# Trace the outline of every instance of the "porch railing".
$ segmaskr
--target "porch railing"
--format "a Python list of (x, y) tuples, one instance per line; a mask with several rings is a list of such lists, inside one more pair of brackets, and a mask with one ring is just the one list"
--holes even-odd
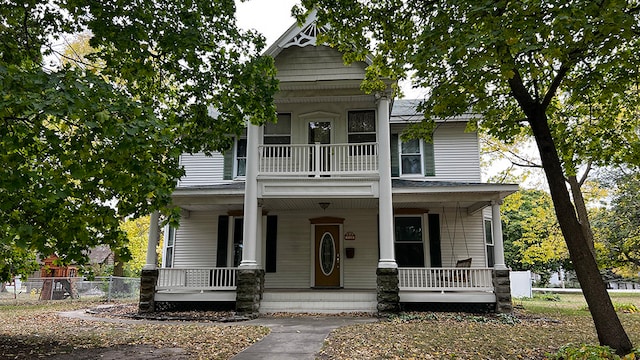
[(488, 268), (399, 268), (399, 286), (400, 290), (448, 291), (493, 291), (492, 274), (492, 269)]
[(163, 268), (159, 270), (158, 281), (156, 289), (161, 290), (236, 290), (237, 268)]
[(376, 174), (378, 170), (378, 143), (340, 144), (318, 144), (304, 144), (282, 145), (260, 145), (259, 150), (259, 175), (308, 176), (317, 177), (331, 175), (353, 175)]

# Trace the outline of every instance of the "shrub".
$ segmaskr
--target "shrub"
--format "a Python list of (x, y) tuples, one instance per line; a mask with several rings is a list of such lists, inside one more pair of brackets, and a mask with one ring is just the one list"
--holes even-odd
[(554, 354), (548, 354), (546, 358), (557, 360), (598, 360), (602, 359), (619, 360), (632, 360), (640, 358), (640, 348), (635, 349), (629, 354), (622, 357), (618, 356), (612, 348), (606, 346), (583, 344), (575, 345), (577, 344), (568, 344), (563, 346)]
[(640, 312), (639, 308), (633, 304), (627, 304), (613, 303), (616, 312), (635, 313), (636, 313)]

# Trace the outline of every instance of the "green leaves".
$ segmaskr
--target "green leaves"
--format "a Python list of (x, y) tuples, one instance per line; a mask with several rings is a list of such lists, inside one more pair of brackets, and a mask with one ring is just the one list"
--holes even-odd
[[(119, 222), (128, 217), (138, 217), (159, 209), (168, 214), (176, 213), (170, 208), (170, 195), (178, 178), (184, 174), (177, 159), (181, 153), (220, 150), (229, 146), (228, 135), (241, 132), (245, 119), (260, 123), (276, 118), (273, 96), (277, 88), (272, 60), (259, 56), (265, 40), (255, 33), (242, 31), (235, 25), (235, 6), (233, 1), (93, 1), (30, 0), (4, 4), (0, 10), (0, 161), (0, 243), (15, 251), (39, 252), (45, 256), (56, 251), (65, 261), (83, 262), (88, 248), (102, 243), (116, 249), (124, 245), (125, 234), (119, 229)], [(64, 52), (53, 46), (52, 39), (84, 32), (72, 50)], [(41, 49), (55, 56), (66, 56), (63, 64), (43, 69)], [(213, 108), (222, 115), (213, 118)], [(87, 46), (87, 33), (92, 35)]]

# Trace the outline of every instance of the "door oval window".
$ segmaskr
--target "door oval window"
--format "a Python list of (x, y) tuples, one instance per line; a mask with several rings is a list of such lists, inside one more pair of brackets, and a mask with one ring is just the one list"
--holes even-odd
[(320, 266), (323, 273), (326, 276), (330, 275), (334, 269), (336, 256), (335, 241), (332, 235), (327, 231), (322, 237), (319, 247), (320, 249), (319, 256), (320, 254)]

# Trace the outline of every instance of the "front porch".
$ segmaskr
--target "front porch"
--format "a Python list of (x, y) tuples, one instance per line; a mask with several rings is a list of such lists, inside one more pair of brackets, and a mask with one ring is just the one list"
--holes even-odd
[[(400, 302), (405, 303), (496, 303), (496, 296), (494, 290), (492, 268), (400, 268), (398, 272)], [(265, 284), (260, 305), (260, 313), (289, 312), (313, 312), (328, 313), (351, 312), (376, 312), (376, 289), (333, 289), (329, 290), (305, 288), (297, 289), (270, 288)], [(236, 300), (237, 268), (170, 268), (160, 269), (156, 288), (155, 301), (185, 301), (232, 302)]]

